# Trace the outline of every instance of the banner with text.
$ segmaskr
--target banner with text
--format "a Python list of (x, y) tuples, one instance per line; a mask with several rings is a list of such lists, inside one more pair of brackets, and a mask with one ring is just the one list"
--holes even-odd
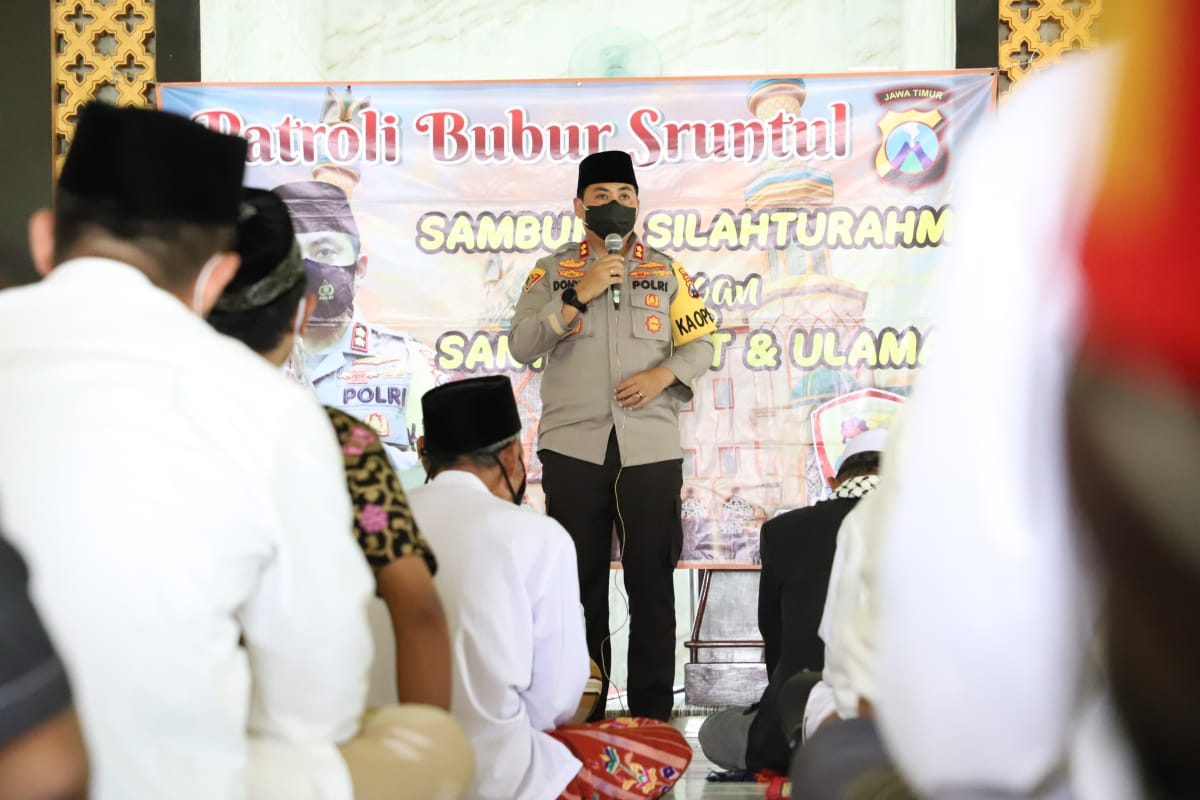
[[(421, 391), (456, 376), (510, 374), (523, 416), (533, 505), (542, 503), (536, 446), (541, 362), (519, 365), (508, 350), (507, 326), (526, 277), (536, 259), (584, 236), (572, 209), (579, 160), (598, 149), (625, 149), (635, 160), (640, 188), (639, 237), (683, 262), (719, 324), (713, 366), (682, 413), (684, 562), (755, 562), (762, 521), (825, 496), (847, 441), (865, 430), (888, 424), (937, 341), (929, 319), (934, 258), (952, 237), (956, 154), (994, 105), (994, 73), (985, 70), (939, 73), (754, 78), (328, 85), (162, 85), (160, 106), (248, 140), (248, 184), (268, 189), (294, 183), (288, 193), (307, 202), (299, 229), (306, 257), (328, 271), (315, 288), (323, 302), (342, 311), (340, 328), (318, 327), (305, 341), (319, 397), (372, 423), (404, 468), (414, 464)], [(321, 192), (322, 183), (342, 188), (349, 204)]]

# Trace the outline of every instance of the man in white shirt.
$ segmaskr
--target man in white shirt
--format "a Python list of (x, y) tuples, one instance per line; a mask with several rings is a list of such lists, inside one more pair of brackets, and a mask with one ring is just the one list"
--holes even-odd
[[(879, 604), (888, 611), (878, 626), (879, 726), (893, 758), (922, 797), (1138, 798), (1139, 790), (1129, 783), (1128, 756), (1108, 712), (1081, 710), (1095, 692), (1096, 564), (1081, 543), (1082, 527), (1068, 481), (1066, 396), (1086, 305), (1080, 259), (1086, 225), (1100, 185), (1115, 92), (1093, 92), (1091, 86), (1117, 86), (1120, 73), (1113, 53), (1068, 59), (1020, 85), (963, 156), (963, 193), (936, 314), (941, 345), (909, 401), (904, 422), (912, 448), (890, 461), (879, 491), (889, 493), (888, 538), (879, 563)], [(1139, 237), (1134, 257), (1121, 265), (1140, 281), (1192, 297), (1175, 283), (1155, 283), (1158, 263)], [(1136, 192), (1115, 194), (1123, 229), (1156, 242), (1157, 232), (1144, 230)], [(966, 392), (982, 352), (987, 354), (987, 383), (1005, 391)], [(962, 430), (971, 430), (971, 449), (986, 456), (979, 469), (955, 468), (963, 453)], [(1160, 154), (1162, 142), (1138, 128), (1136, 153)], [(1010, 203), (1028, 175), (1038, 175), (1038, 190)], [(1039, 147), (1012, 154), (1009, 142), (1036, 135)], [(1115, 427), (1126, 450), (1137, 437), (1133, 427)], [(1138, 157), (1138, 174), (1154, 174), (1153, 165)], [(1173, 431), (1170, 447), (1187, 447)], [(1154, 73), (1162, 70), (1155, 40)], [(1172, 741), (1189, 741), (1173, 730)]]
[(821, 685), (828, 687), (839, 717), (846, 720), (868, 712), (877, 695), (874, 671), (874, 639), (877, 611), (875, 577), (874, 573), (886, 530), (880, 512), (886, 498), (886, 493), (871, 492), (847, 514), (840, 527), (823, 611), (818, 633), (825, 645), (825, 658)]
[(267, 363), (214, 331), (202, 319), (238, 266), (232, 249), (246, 144), (166, 113), (93, 104), (84, 107), (58, 187), (55, 210), (38, 212), (30, 221), (31, 245), (43, 282), (0, 294), (0, 379), (9, 387), (0, 421), (0, 478), (10, 535), (30, 562), (34, 597), (73, 681), (81, 723), (92, 759), (92, 797), (98, 800), (146, 798), (363, 798), (338, 747), (358, 733), (371, 649), (365, 614), (372, 581), (350, 536), (350, 513), (336, 440), (318, 405)]
[[(609, 730), (601, 723), (558, 731), (576, 714), (590, 672), (579, 596), (574, 546), (568, 532), (552, 518), (521, 507), (526, 477), (520, 434), (521, 424), (509, 378), (494, 376), (453, 382), (429, 391), (422, 399), (425, 433), (417, 445), (431, 482), (408, 493), (413, 516), (440, 558), (435, 580), (445, 608), (453, 649), (452, 715), (464, 726), (476, 752), (478, 767), (470, 798), (502, 800), (551, 800), (558, 797), (591, 797), (597, 781), (626, 780), (623, 770), (638, 767), (642, 780), (656, 787), (652, 797), (670, 789), (688, 763), (691, 754), (683, 737), (667, 725), (649, 720), (627, 720)], [(571, 731), (591, 731), (613, 746), (621, 758), (607, 771), (600, 757), (593, 761)]]

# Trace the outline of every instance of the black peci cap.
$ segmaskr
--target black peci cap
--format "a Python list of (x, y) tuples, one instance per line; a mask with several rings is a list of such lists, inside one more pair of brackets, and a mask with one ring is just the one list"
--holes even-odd
[(580, 162), (577, 187), (577, 197), (581, 197), (588, 186), (598, 183), (626, 183), (632, 185), (636, 191), (638, 186), (631, 157), (626, 151), (603, 151), (587, 156)]
[(425, 449), (433, 456), (452, 457), (485, 449), (520, 433), (521, 423), (510, 379), (505, 376), (488, 376), (451, 382), (426, 392), (422, 398), (425, 434)]
[(101, 102), (90, 102), (79, 111), (75, 134), (58, 182), (60, 188), (83, 199), (106, 205), (128, 219), (219, 226), (236, 225), (246, 154), (246, 140), (213, 131), (180, 115), (141, 108), (120, 108)]
[(322, 181), (297, 181), (276, 186), (274, 191), (286, 203), (297, 233), (310, 233), (326, 231), (340, 232), (359, 237), (359, 231), (346, 193), (338, 186)]

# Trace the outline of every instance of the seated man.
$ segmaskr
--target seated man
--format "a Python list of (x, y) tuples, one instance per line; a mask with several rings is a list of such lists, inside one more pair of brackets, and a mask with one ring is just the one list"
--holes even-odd
[(769, 681), (758, 704), (747, 708), (732, 708), (710, 715), (699, 731), (699, 741), (706, 756), (715, 764), (729, 770), (770, 770), (786, 772), (791, 751), (790, 731), (784, 730), (778, 707), (783, 686), (793, 677), (805, 671), (820, 672), (824, 666), (825, 648), (818, 634), (842, 519), (876, 486), (880, 455), (886, 440), (886, 430), (876, 428), (850, 439), (840, 459), (836, 476), (831, 482), (832, 496), (811, 506), (793, 510), (764, 523), (761, 534), (762, 569), (760, 575), (758, 622), (764, 642)]
[(526, 477), (520, 436), (521, 424), (509, 378), (496, 376), (453, 382), (429, 391), (422, 399), (426, 433), (417, 444), (431, 482), (409, 492), (413, 514), (443, 559), (436, 580), (448, 616), (454, 655), (452, 714), (466, 729), (480, 762), (470, 797), (500, 800), (545, 800), (616, 795), (627, 782), (637, 783), (639, 796), (656, 797), (670, 790), (688, 764), (692, 753), (682, 735), (665, 723), (644, 719), (627, 719), (561, 728), (576, 713), (588, 676), (588, 658), (572, 539), (553, 518), (520, 507)]
[(92, 761), (92, 800), (155, 797), (206, 800), (267, 797), (294, 800), (373, 800), (378, 797), (453, 795), (469, 782), (469, 771), (443, 774), (421, 786), (408, 776), (426, 773), (409, 762), (429, 753), (427, 727), (451, 737), (457, 728), (432, 708), (402, 757), (393, 742), (415, 727), (389, 709), (362, 723), (371, 642), (365, 612), (372, 584), (360, 552), (347, 535), (352, 519), (337, 443), (319, 406), (268, 364), (202, 321), (239, 265), (233, 248), (247, 144), (172, 114), (93, 103), (82, 108), (52, 210), (39, 211), (30, 221), (31, 248), (42, 282), (0, 293), (0, 379), (7, 385), (37, 385), (38, 393), (12, 393), (0, 418), (0, 475), (8, 532), (37, 577), (32, 593), (72, 681), (83, 731)]
[[(346, 481), (354, 508), (354, 535), (375, 575), (377, 592), (387, 606), (396, 655), (393, 670), (396, 697), (403, 703), (427, 704), (450, 710), (450, 648), (445, 619), (432, 577), (437, 567), (435, 558), (414, 523), (400, 481), (377, 435), (369, 426), (338, 409), (325, 407), (342, 449)], [(306, 291), (306, 275), (287, 207), (274, 192), (244, 188), (235, 248), (242, 260), (237, 272), (219, 298), (208, 320), (214, 328), (242, 342), (279, 368), (290, 356), (316, 298)], [(377, 642), (377, 648), (390, 652), (393, 642)]]
[(23, 560), (7, 541), (0, 537), (0, 798), (20, 798), (24, 800), (69, 800), (87, 797), (87, 760), (76, 716), (72, 708), (70, 690), (65, 672), (27, 595), (27, 575)]

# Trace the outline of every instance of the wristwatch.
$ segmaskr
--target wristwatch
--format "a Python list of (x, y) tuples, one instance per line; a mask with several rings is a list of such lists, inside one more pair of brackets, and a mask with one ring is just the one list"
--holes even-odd
[(582, 313), (586, 313), (588, 309), (587, 305), (580, 301), (575, 287), (570, 287), (562, 292), (562, 301), (568, 305), (572, 306), (577, 309)]

